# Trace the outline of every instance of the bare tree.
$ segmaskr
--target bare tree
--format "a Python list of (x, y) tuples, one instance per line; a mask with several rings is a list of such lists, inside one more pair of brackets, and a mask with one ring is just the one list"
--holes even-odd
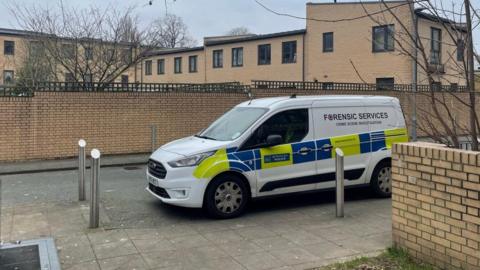
[[(471, 42), (472, 27), (468, 22), (472, 17), (468, 11), (471, 7), (469, 1), (465, 0), (462, 6), (458, 8), (454, 6), (448, 9), (436, 2), (419, 0), (408, 0), (411, 21), (401, 16), (399, 11), (390, 7), (388, 1), (381, 0), (383, 12), (371, 12), (365, 5), (361, 4), (365, 12), (377, 25), (385, 25), (394, 24), (395, 28), (390, 30), (390, 35), (395, 43), (395, 53), (409, 57), (418, 69), (417, 75), (422, 75), (424, 82), (429, 86), (427, 91), (417, 92), (417, 81), (414, 81), (412, 95), (418, 95), (428, 101), (428, 106), (417, 106), (425, 104), (415, 104), (416, 108), (420, 111), (420, 117), (417, 128), (433, 140), (458, 148), (466, 138), (471, 142), (473, 150), (478, 150), (478, 140), (479, 124), (476, 106), (473, 71), (473, 49), (467, 48)], [(420, 35), (418, 28), (415, 24), (419, 14), (439, 24), (446, 39)], [(468, 91), (468, 98), (455, 91), (454, 87), (447, 89), (438, 85), (443, 82), (455, 85), (459, 82), (464, 82)], [(450, 48), (446, 57), (429, 47), (434, 46)], [(462, 110), (470, 113), (468, 121), (457, 117)], [(464, 57), (465, 48), (467, 52)]]
[(131, 73), (133, 68), (144, 57), (161, 45), (161, 34), (148, 24), (142, 28), (135, 13), (135, 8), (119, 9), (114, 6), (109, 6), (103, 9), (91, 6), (85, 9), (79, 9), (64, 5), (61, 0), (55, 8), (38, 5), (22, 5), (12, 1), (8, 5), (9, 10), (15, 17), (22, 28), (30, 33), (25, 42), (31, 42), (25, 47), (31, 47), (35, 44), (35, 52), (41, 52), (42, 58), (27, 57), (27, 68), (35, 62), (40, 62), (49, 66), (43, 70), (51, 72), (38, 77), (43, 78), (53, 78), (57, 81), (68, 81), (77, 86), (100, 91), (119, 78), (122, 74)]
[(190, 36), (187, 25), (184, 23), (182, 18), (176, 15), (172, 14), (168, 14), (163, 17), (155, 21), (153, 25), (154, 29), (160, 34), (161, 38), (161, 47), (166, 48), (191, 47), (196, 45), (196, 41)]
[(243, 26), (239, 27), (236, 27), (227, 32), (227, 35), (235, 36), (244, 35), (252, 34), (248, 28)]

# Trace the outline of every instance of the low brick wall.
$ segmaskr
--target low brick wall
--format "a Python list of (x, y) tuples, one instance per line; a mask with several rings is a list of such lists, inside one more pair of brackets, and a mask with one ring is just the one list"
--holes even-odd
[(436, 144), (418, 142), (414, 143), (395, 144), (393, 148), (392, 165), (393, 192), (392, 199), (393, 241), (396, 246), (406, 249), (413, 257), (436, 266), (442, 269), (480, 269), (480, 217), (479, 213), (480, 207), (479, 195), (480, 191), (480, 152), (467, 151), (452, 149)]
[[(77, 154), (77, 140), (82, 138), (86, 139), (88, 148), (97, 147), (105, 154), (118, 154), (145, 153), (151, 151), (151, 125), (157, 126), (157, 146), (172, 140), (196, 133), (233, 106), (248, 99), (244, 92), (74, 92), (36, 92), (33, 97), (0, 97), (0, 162), (73, 157)], [(290, 95), (294, 93), (300, 95), (385, 95), (399, 98), (408, 123), (410, 116), (412, 102), (410, 93), (397, 91), (357, 91), (282, 89), (252, 89), (255, 98)], [(459, 120), (459, 124), (467, 125), (468, 113), (455, 97), (448, 95), (447, 100)], [(429, 97), (419, 94), (416, 99), (417, 107), (428, 111), (431, 107)], [(418, 113), (419, 128), (423, 120), (428, 117), (419, 108)], [(463, 100), (469, 97), (467, 93), (458, 93), (458, 99)], [(418, 129), (419, 136), (423, 135), (422, 130)]]

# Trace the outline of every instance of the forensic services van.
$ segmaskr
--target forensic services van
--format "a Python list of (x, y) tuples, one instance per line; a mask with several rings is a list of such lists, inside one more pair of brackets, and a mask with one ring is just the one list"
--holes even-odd
[(391, 148), (393, 143), (409, 141), (403, 114), (398, 99), (392, 97), (374, 96), (294, 96), (256, 99), (241, 103), (227, 112), (198, 134), (165, 144), (153, 153), (149, 160), (147, 171), (148, 185), (147, 190), (154, 196), (166, 203), (186, 207), (203, 207), (211, 216), (219, 218), (230, 218), (240, 215), (249, 201), (253, 198), (296, 192), (329, 189), (335, 187), (335, 149), (340, 148), (345, 154), (345, 187), (369, 185), (377, 195), (386, 197), (391, 195)]

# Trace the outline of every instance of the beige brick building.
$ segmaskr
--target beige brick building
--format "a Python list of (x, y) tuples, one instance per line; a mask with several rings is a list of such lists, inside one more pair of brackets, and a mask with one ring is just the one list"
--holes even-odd
[[(439, 83), (464, 85), (462, 60), (464, 49), (457, 40), (464, 35), (462, 27), (451, 27), (450, 22), (444, 19), (441, 20), (419, 10), (415, 10), (413, 18), (407, 1), (389, 1), (387, 5), (379, 2), (306, 3), (306, 25), (305, 29), (266, 34), (254, 35), (205, 37), (203, 46), (192, 48), (161, 49), (151, 54), (131, 69), (123, 78), (129, 82), (150, 83), (206, 83), (234, 81), (250, 84), (252, 80), (269, 80), (370, 83), (399, 84), (411, 84), (414, 77), (414, 61), (408, 54), (414, 48), (407, 35), (415, 30), (415, 20), (421, 43), (425, 48), (425, 54), (428, 58), (425, 64), (420, 56), (417, 74), (419, 84), (427, 84), (426, 70), (435, 70), (434, 80)], [(16, 47), (21, 47), (21, 37), (7, 34), (0, 29), (0, 46), (4, 47), (0, 60), (0, 85), (19, 67), (20, 57), (9, 55), (6, 48), (14, 42)]]

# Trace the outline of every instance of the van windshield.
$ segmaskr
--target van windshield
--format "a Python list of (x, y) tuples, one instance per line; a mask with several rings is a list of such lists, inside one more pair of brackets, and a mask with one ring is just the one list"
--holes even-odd
[(223, 141), (227, 141), (234, 140), (244, 133), (248, 128), (264, 114), (268, 110), (264, 108), (240, 107), (236, 107), (223, 115), (215, 121), (206, 129), (195, 136), (208, 139)]

